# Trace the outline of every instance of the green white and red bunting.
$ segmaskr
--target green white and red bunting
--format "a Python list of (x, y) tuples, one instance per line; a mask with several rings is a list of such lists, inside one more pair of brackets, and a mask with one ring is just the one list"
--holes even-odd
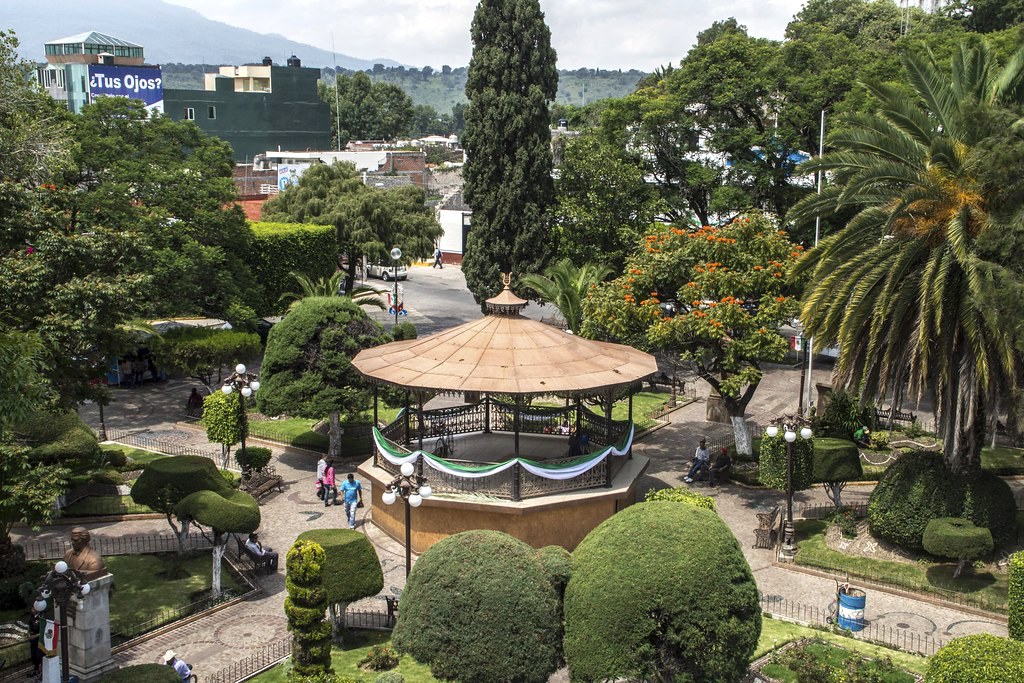
[(476, 466), (471, 466), (453, 463), (426, 451), (418, 450), (408, 453), (397, 448), (381, 435), (377, 428), (373, 428), (373, 437), (379, 453), (389, 462), (397, 466), (409, 462), (414, 462), (422, 456), (425, 463), (433, 469), (455, 477), (468, 478), (478, 478), (495, 475), (513, 466), (517, 463), (525, 470), (538, 477), (554, 480), (567, 480), (581, 475), (593, 468), (610, 455), (623, 456), (629, 452), (635, 432), (634, 424), (630, 423), (628, 432), (619, 444), (609, 446), (597, 453), (583, 455), (577, 458), (555, 464), (544, 463), (524, 458), (515, 458), (501, 463)]

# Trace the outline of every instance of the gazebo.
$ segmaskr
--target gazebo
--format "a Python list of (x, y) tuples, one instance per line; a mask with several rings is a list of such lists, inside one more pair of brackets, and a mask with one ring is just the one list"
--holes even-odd
[[(373, 485), (373, 522), (397, 539), (402, 537), (403, 521), (398, 511), (381, 503), (380, 495), (404, 463), (413, 463), (435, 493), (414, 514), (410, 545), (419, 553), (448, 534), (485, 527), (505, 531), (537, 547), (558, 543), (571, 550), (593, 527), (636, 499), (636, 484), (648, 464), (646, 458), (633, 456), (632, 394), (657, 369), (654, 357), (627, 346), (585, 339), (520, 315), (527, 302), (511, 293), (507, 277), (504, 290), (486, 302), (486, 314), (480, 319), (419, 339), (398, 341), (361, 351), (353, 364), (374, 386), (389, 385), (406, 391), (406, 406), (392, 423), (374, 432), (375, 454), (358, 469)], [(438, 394), (463, 397), (463, 404), (426, 411), (423, 404)], [(612, 401), (628, 393), (628, 414), (625, 420), (612, 419)], [(554, 397), (563, 405), (532, 406), (535, 400)], [(584, 404), (585, 399), (598, 399), (604, 410), (596, 413)]]

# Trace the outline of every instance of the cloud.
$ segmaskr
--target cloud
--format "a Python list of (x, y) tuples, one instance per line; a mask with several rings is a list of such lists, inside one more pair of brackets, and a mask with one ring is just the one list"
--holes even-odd
[[(466, 66), (471, 56), (470, 27), (476, 4), (475, 0), (291, 0), (283, 5), (226, 0), (214, 3), (205, 0), (166, 0), (196, 10), (206, 17), (261, 32), (281, 35), (330, 50), (332, 34), (336, 51), (364, 59), (388, 58), (414, 66)], [(695, 41), (697, 33), (716, 21), (735, 16), (753, 35), (780, 39), (788, 22), (804, 0), (735, 0), (717, 5), (704, 0), (651, 0), (645, 4), (619, 0), (542, 0), (541, 5), (551, 30), (560, 68), (571, 69), (582, 67), (652, 70), (659, 65), (678, 63)]]

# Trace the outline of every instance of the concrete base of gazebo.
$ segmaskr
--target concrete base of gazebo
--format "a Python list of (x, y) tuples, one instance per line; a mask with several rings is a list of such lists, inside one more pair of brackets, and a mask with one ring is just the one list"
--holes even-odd
[[(466, 530), (487, 529), (502, 531), (527, 543), (535, 548), (558, 544), (571, 552), (595, 526), (636, 501), (638, 484), (648, 465), (648, 459), (638, 454), (626, 461), (612, 482), (612, 486), (544, 496), (519, 501), (501, 500), (454, 494), (436, 494), (411, 511), (411, 545), (414, 552), (421, 553), (443, 538)], [(404, 544), (405, 536), (405, 518), (404, 503), (400, 500), (390, 506), (383, 503), (381, 496), (386, 486), (394, 477), (382, 468), (375, 466), (372, 457), (358, 467), (359, 474), (370, 482), (372, 506), (372, 522), (390, 536)]]

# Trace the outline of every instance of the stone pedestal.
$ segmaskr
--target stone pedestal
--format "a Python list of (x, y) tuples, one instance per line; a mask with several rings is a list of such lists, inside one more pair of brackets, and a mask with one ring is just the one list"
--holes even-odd
[(68, 638), (70, 673), (78, 676), (80, 683), (90, 683), (117, 668), (111, 654), (109, 595), (113, 577), (110, 573), (89, 582), (90, 592), (81, 599), (73, 600), (69, 608), (69, 619)]

